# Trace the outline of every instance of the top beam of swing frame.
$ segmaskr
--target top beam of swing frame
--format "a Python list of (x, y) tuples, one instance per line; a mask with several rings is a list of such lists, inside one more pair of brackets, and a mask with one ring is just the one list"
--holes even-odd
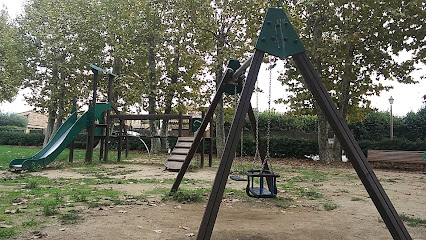
[[(238, 108), (234, 118), (222, 158), (197, 236), (197, 240), (210, 239), (219, 209), (232, 162), (239, 139), (237, 133), (241, 130), (244, 120), (241, 116), (247, 114), (250, 99), (265, 52), (281, 58), (292, 56), (308, 87), (321, 108), (334, 132), (337, 136), (354, 168), (368, 193), (385, 223), (390, 233), (394, 239), (412, 239), (387, 195), (374, 173), (372, 169), (344, 119), (336, 107), (311, 63), (305, 52), (304, 47), (300, 48), (294, 46), (301, 42), (300, 41), (285, 13), (283, 9), (278, 9), (270, 8), (267, 13), (265, 19), (256, 47), (253, 61), (243, 90)], [(292, 43), (293, 47), (288, 46)]]

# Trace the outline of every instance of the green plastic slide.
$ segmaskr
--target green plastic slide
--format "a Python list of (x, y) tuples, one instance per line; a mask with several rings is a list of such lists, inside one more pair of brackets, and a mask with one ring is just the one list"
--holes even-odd
[[(36, 154), (28, 158), (22, 159), (15, 159), (10, 162), (9, 167), (14, 169), (27, 170), (31, 168), (38, 167), (44, 167), (46, 166), (56, 159), (56, 158), (77, 136), (82, 130), (89, 126), (93, 123), (90, 116), (93, 111), (90, 107), (89, 111), (85, 112), (81, 117), (77, 119), (77, 113), (75, 112), (65, 121), (57, 131), (52, 139), (48, 143), (45, 147)], [(111, 107), (110, 103), (96, 103), (94, 111), (94, 116), (95, 120), (101, 120), (102, 114), (105, 111), (110, 109)]]

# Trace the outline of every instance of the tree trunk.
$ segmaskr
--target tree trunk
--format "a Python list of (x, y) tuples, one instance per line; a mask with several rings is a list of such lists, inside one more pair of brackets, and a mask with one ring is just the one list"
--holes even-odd
[[(175, 95), (176, 91), (176, 86), (175, 86), (178, 80), (178, 72), (180, 60), (180, 55), (179, 50), (178, 48), (175, 58), (174, 58), (172, 67), (171, 71), (172, 71), (170, 78), (171, 78), (170, 84), (169, 91), (166, 96), (165, 103), (165, 114), (170, 114), (172, 109), (173, 99)], [(167, 132), (168, 128), (169, 120), (165, 120), (163, 121), (162, 130), (162, 135), (164, 136), (168, 136)], [(161, 144), (162, 144), (162, 148), (166, 150), (166, 153), (169, 149), (169, 143), (168, 138), (164, 138)]]
[[(53, 132), (56, 132), (62, 124), (63, 123), (64, 115), (65, 101), (64, 97), (60, 97), (59, 99), (58, 97), (58, 114), (56, 117), (56, 121), (54, 125)], [(62, 76), (62, 80), (60, 86), (60, 92), (61, 96), (64, 96), (65, 94), (65, 76), (66, 75)]]
[[(352, 67), (352, 63), (354, 59), (354, 50), (355, 46), (352, 42), (348, 42), (346, 46), (345, 53), (345, 62), (347, 63), (344, 68), (344, 71), (342, 75), (341, 88), (341, 97), (339, 100), (339, 104), (338, 108), (344, 119), (346, 119), (349, 106), (350, 94), (350, 85), (351, 81), (355, 78)], [(336, 136), (334, 136), (333, 155), (333, 161), (342, 161), (342, 147)]]
[(329, 130), (328, 123), (325, 117), (325, 116), (321, 110), (317, 110), (318, 122), (318, 144), (319, 154), (320, 160), (328, 163), (331, 162), (332, 157), (331, 152), (330, 146), (328, 142), (328, 138)]
[(56, 107), (53, 106), (53, 104), (48, 107), (48, 122), (46, 130), (45, 138), (44, 139), (43, 146), (46, 146), (49, 141), (53, 135), (54, 127), (56, 116)]
[[(46, 130), (45, 138), (44, 139), (43, 146), (46, 146), (53, 136), (55, 129), (55, 123), (57, 115), (57, 96), (56, 92), (52, 89), (50, 98), (50, 102), (48, 106), (48, 122)], [(52, 77), (51, 86), (49, 86), (53, 89), (57, 88), (58, 77), (59, 73), (57, 68), (53, 68), (52, 73)]]
[[(221, 99), (218, 104), (216, 108), (215, 115), (216, 113), (216, 139), (217, 157), (221, 157), (223, 153), (225, 145), (225, 138), (226, 140), (224, 125), (224, 117), (223, 100)], [(218, 38), (217, 49), (215, 78), (216, 80), (216, 90), (218, 90), (223, 76), (223, 68), (222, 70), (223, 65), (222, 54), (222, 50), (225, 44), (225, 38), (222, 34)]]
[[(331, 162), (332, 158), (332, 154), (328, 140), (329, 130), (328, 123), (321, 109), (317, 105), (315, 108), (317, 113), (318, 119), (318, 142), (319, 156), (321, 161), (327, 162)], [(321, 77), (322, 69), (322, 64), (321, 60), (318, 56), (322, 55), (314, 53), (321, 47), (322, 35), (323, 31), (322, 28), (324, 19), (320, 16), (316, 16), (310, 21), (313, 25), (313, 55), (312, 59), (314, 64), (317, 71)]]
[[(149, 82), (148, 106), (149, 114), (156, 114), (156, 72), (155, 49), (155, 39), (152, 35), (148, 37), (148, 52)], [(159, 153), (161, 149), (161, 142), (159, 138), (151, 138), (151, 153)], [(158, 134), (156, 121), (150, 120), (149, 124), (150, 126), (150, 132), (151, 136), (157, 136)]]

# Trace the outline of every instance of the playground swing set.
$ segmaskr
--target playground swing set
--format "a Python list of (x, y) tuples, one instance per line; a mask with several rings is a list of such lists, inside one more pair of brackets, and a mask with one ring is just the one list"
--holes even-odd
[[(412, 239), (390, 200), (373, 171), (347, 124), (335, 105), (310, 61), (303, 45), (283, 9), (277, 8), (268, 8), (255, 48), (254, 54), (241, 65), (231, 61), (224, 73), (220, 85), (202, 122), (180, 166), (179, 171), (170, 192), (171, 196), (177, 191), (189, 166), (192, 159), (204, 137), (205, 131), (224, 92), (229, 91), (234, 94), (240, 92), (239, 100), (223, 153), (198, 233), (197, 240), (210, 239), (221, 203), (228, 177), (236, 156), (236, 151), (242, 137), (241, 133), (247, 114), (250, 121), (256, 140), (257, 152), (262, 168), (246, 170), (247, 182), (246, 192), (250, 197), (265, 198), (275, 197), (277, 193), (276, 179), (280, 176), (274, 173), (269, 162), (269, 143), (266, 156), (259, 138), (257, 120), (250, 102), (265, 53), (282, 59), (291, 57), (304, 78), (305, 82), (339, 140), (360, 179), (377, 209), (388, 229), (394, 239)], [(129, 119), (157, 119), (158, 117), (146, 115), (120, 115), (116, 109), (109, 103), (96, 103), (96, 88), (98, 71), (105, 71), (109, 77), (108, 99), (110, 101), (112, 82), (115, 75), (91, 64), (94, 75), (93, 97), (88, 111), (77, 120), (77, 115), (76, 111), (68, 118), (45, 148), (35, 155), (26, 159), (15, 159), (10, 164), (11, 168), (27, 169), (32, 166), (46, 166), (64, 149), (72, 142), (75, 137), (83, 128), (87, 127), (88, 133), (88, 141), (86, 155), (86, 161), (91, 161), (93, 154), (93, 147), (96, 127), (104, 127), (106, 131), (104, 142), (104, 162), (108, 159), (109, 129), (112, 119), (116, 118), (122, 121)], [(96, 119), (102, 124), (106, 112), (106, 124), (99, 126), (94, 125)], [(113, 118), (109, 113), (112, 107), (116, 112)], [(248, 67), (249, 71), (244, 81), (244, 72)], [(176, 116), (162, 116), (166, 119), (176, 118)], [(126, 136), (125, 132), (119, 139)]]
[[(304, 46), (297, 34), (283, 9), (279, 8), (268, 8), (255, 48), (254, 54), (240, 66), (236, 68), (229, 65), (225, 71), (223, 77), (200, 128), (170, 191), (170, 196), (178, 191), (179, 186), (201, 139), (200, 133), (206, 128), (208, 122), (212, 117), (216, 107), (226, 89), (234, 88), (241, 76), (249, 66), (249, 71), (241, 91), (239, 101), (227, 139), (225, 147), (199, 229), (196, 240), (207, 240), (211, 237), (223, 196), (229, 174), (236, 157), (236, 151), (241, 137), (241, 133), (247, 114), (253, 130), (257, 132), (256, 119), (250, 101), (265, 53), (283, 59), (291, 57), (304, 78), (306, 84), (328, 121), (333, 131), (337, 136), (351, 163), (387, 227), (390, 233), (394, 239), (412, 239), (390, 200), (380, 183), (344, 119), (336, 107), (308, 57)], [(260, 143), (256, 140), (262, 165), (262, 169), (254, 169), (245, 171), (249, 181), (246, 189), (248, 196), (266, 198), (276, 196), (276, 178), (280, 176), (276, 174), (270, 168)], [(270, 193), (262, 191), (265, 178)], [(260, 182), (260, 187), (253, 186), (254, 182)], [(253, 181), (258, 177), (260, 181)]]

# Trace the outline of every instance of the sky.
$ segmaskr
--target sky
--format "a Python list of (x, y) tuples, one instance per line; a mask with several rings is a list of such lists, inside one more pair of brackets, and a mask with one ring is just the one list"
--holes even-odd
[[(392, 107), (393, 115), (400, 116), (404, 116), (411, 111), (416, 112), (423, 107), (423, 97), (426, 93), (426, 80), (421, 80), (420, 76), (426, 72), (426, 65), (421, 65), (420, 70), (414, 71), (411, 75), (420, 83), (416, 84), (401, 84), (394, 81), (387, 81), (383, 80), (384, 84), (393, 86), (393, 89), (387, 92), (382, 92), (380, 96), (374, 96), (370, 97), (372, 103), (372, 107), (376, 108), (380, 111), (389, 111), (390, 108), (389, 99), (391, 95), (394, 100)], [(32, 109), (32, 107), (25, 103), (23, 95), (30, 95), (30, 90), (26, 90), (21, 90), (19, 94), (13, 102), (11, 103), (6, 102), (0, 103), (0, 111), (5, 112), (12, 112), (17, 113), (27, 111)], [(261, 111), (267, 110), (269, 77), (269, 73), (264, 65), (261, 69), (258, 79), (258, 85), (264, 92), (259, 94), (258, 106)], [(272, 71), (272, 91), (271, 96), (272, 102), (280, 98), (285, 97), (285, 88), (280, 82), (276, 80), (279, 74), (278, 71)], [(0, 0), (0, 9), (4, 5), (6, 6), (11, 17), (15, 17), (22, 12), (22, 6), (25, 0)], [(272, 103), (271, 107), (282, 113), (287, 111), (288, 109), (285, 105)], [(251, 99), (253, 107), (256, 107), (255, 93)]]

